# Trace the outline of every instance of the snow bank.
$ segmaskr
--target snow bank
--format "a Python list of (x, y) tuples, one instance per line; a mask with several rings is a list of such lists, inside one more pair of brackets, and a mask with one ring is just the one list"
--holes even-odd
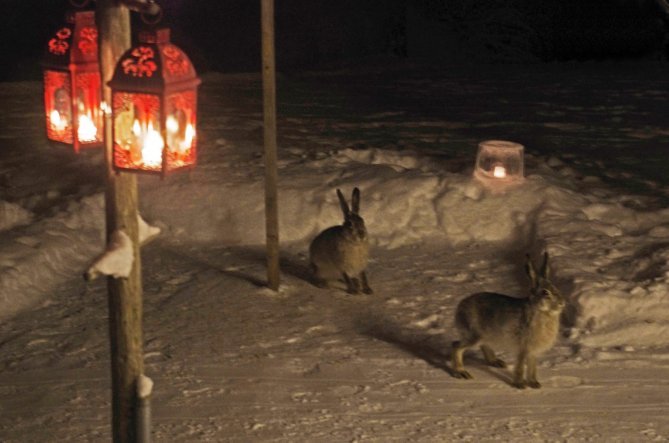
[[(368, 226), (373, 243), (380, 247), (395, 248), (435, 237), (454, 245), (475, 241), (494, 242), (514, 242), (527, 235), (532, 223), (529, 219), (544, 200), (549, 185), (539, 177), (530, 177), (524, 186), (517, 188), (513, 192), (495, 193), (468, 175), (443, 173), (430, 159), (417, 157), (415, 153), (400, 153), (378, 149), (360, 150), (347, 149), (335, 153), (330, 157), (303, 163), (299, 162), (285, 167), (280, 175), (280, 233), (282, 242), (307, 244), (320, 230), (344, 221), (334, 189), (341, 188), (347, 197), (355, 185), (362, 190), (361, 213)], [(262, 180), (226, 185), (222, 176), (220, 181), (215, 180), (186, 187), (182, 182), (149, 185), (142, 192), (143, 211), (148, 217), (166, 223), (173, 234), (202, 242), (214, 241), (226, 244), (260, 244), (264, 242), (264, 189)]]
[(10, 202), (0, 201), (0, 232), (14, 228), (14, 227), (24, 225), (30, 223), (33, 217), (33, 214), (19, 205)]
[[(13, 235), (0, 238), (0, 319), (6, 318), (23, 309), (41, 301), (58, 285), (76, 276), (80, 276), (87, 269), (94, 274), (98, 273), (123, 276), (129, 273), (132, 262), (131, 249), (129, 257), (130, 239), (123, 233), (117, 233), (112, 240), (110, 250), (115, 250), (117, 254), (104, 254), (91, 266), (91, 262), (105, 247), (104, 199), (102, 193), (94, 196), (87, 197), (78, 202), (72, 201), (67, 209), (50, 218), (44, 219), (31, 225), (14, 228)], [(140, 241), (145, 243), (160, 233), (160, 229), (146, 223), (142, 218), (138, 217)], [(22, 224), (33, 218), (24, 210)], [(17, 215), (23, 212), (12, 209)]]
[(98, 253), (104, 244), (104, 216), (102, 195), (85, 198), (79, 202), (72, 202), (68, 209), (51, 218), (42, 220), (31, 225), (15, 229), (12, 236), (4, 236), (0, 238), (0, 318), (5, 318), (42, 300), (53, 288), (76, 275), (80, 275), (93, 256)]
[[(669, 326), (669, 209), (645, 210), (642, 198), (613, 192), (591, 177), (580, 177), (559, 159), (531, 159), (536, 165), (523, 184), (497, 193), (472, 178), (470, 173), (447, 173), (437, 160), (408, 151), (397, 152), (380, 149), (344, 149), (311, 157), (299, 154), (281, 162), (280, 181), (281, 243), (292, 243), (306, 250), (308, 243), (320, 230), (343, 221), (335, 191), (339, 187), (347, 195), (357, 185), (362, 191), (361, 213), (365, 219), (373, 242), (377, 247), (392, 248), (429, 241), (457, 247), (475, 243), (493, 243), (513, 254), (548, 248), (552, 256), (556, 282), (567, 294), (573, 307), (572, 339), (588, 346), (662, 346)], [(264, 193), (261, 164), (255, 162), (247, 172), (231, 173), (231, 168), (215, 167), (162, 181), (149, 178), (141, 181), (141, 212), (150, 220), (160, 223), (170, 237), (186, 242), (227, 244), (262, 244), (264, 240)], [(102, 248), (102, 197), (81, 200), (59, 216), (24, 227), (16, 239), (4, 239), (0, 255), (0, 304), (5, 315), (35, 300), (65, 278), (80, 274)]]
[[(317, 232), (342, 220), (335, 189), (340, 188), (347, 194), (356, 185), (362, 190), (361, 213), (366, 221), (373, 243), (383, 248), (393, 248), (425, 241), (440, 241), (456, 247), (477, 242), (493, 242), (508, 251), (522, 252), (547, 246), (553, 257), (556, 279), (568, 295), (576, 313), (572, 333), (573, 339), (589, 346), (664, 346), (669, 320), (669, 264), (669, 210), (643, 211), (643, 203), (633, 196), (620, 195), (602, 185), (594, 177), (580, 177), (560, 159), (534, 159), (538, 166), (522, 185), (496, 193), (469, 175), (445, 173), (436, 160), (409, 152), (400, 152), (377, 149), (345, 149), (310, 160), (284, 161), (280, 175), (280, 200), (281, 242), (295, 243), (304, 248)], [(226, 185), (224, 176), (217, 180), (210, 177), (207, 182), (186, 186), (181, 182), (150, 187), (143, 192), (144, 212), (150, 218), (165, 223), (172, 234), (193, 241), (227, 244), (260, 244), (264, 242), (264, 192), (262, 180)]]

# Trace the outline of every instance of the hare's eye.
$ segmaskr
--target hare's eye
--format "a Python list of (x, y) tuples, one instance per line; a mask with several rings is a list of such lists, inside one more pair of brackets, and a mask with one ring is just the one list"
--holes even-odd
[(552, 293), (547, 289), (543, 289), (541, 293), (542, 293), (542, 296), (548, 297), (552, 296)]

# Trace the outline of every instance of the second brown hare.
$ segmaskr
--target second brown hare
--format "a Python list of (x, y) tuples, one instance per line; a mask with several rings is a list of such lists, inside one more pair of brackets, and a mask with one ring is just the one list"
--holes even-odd
[(366, 271), (369, 253), (369, 245), (367, 232), (363, 218), (359, 215), (360, 203), (360, 191), (356, 186), (352, 193), (350, 208), (341, 191), (337, 189), (337, 194), (344, 217), (343, 225), (332, 226), (319, 233), (311, 242), (309, 250), (311, 268), (317, 285), (326, 286), (328, 281), (343, 278), (347, 287), (347, 292), (354, 294), (362, 292), (369, 294), (373, 292), (368, 283)]

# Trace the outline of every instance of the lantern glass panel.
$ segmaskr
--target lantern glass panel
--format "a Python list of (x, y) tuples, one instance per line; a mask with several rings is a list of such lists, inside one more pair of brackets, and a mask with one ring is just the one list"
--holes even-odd
[(98, 35), (94, 11), (70, 11), (66, 16), (67, 24), (59, 29), (48, 42), (44, 58), (44, 93), (47, 137), (51, 140), (72, 145), (77, 152), (83, 147), (101, 146), (103, 139), (103, 116), (100, 109), (101, 97), (101, 80), (97, 61), (98, 49), (97, 39)]
[(156, 95), (139, 93), (115, 92), (113, 96), (114, 132), (114, 167), (121, 169), (151, 171), (160, 172), (163, 167), (163, 155), (165, 143), (163, 137), (160, 116), (160, 97)]
[(50, 70), (45, 70), (44, 72), (46, 123), (48, 139), (69, 144), (73, 143), (72, 128), (72, 114), (71, 91), (71, 85), (69, 73), (60, 71)]
[(103, 127), (103, 116), (100, 108), (101, 98), (101, 85), (99, 73), (95, 72), (76, 73), (75, 81), (77, 124), (77, 139), (81, 144), (98, 143), (102, 143), (103, 132), (101, 128)]
[(479, 144), (475, 170), (475, 176), (480, 179), (487, 180), (504, 181), (508, 182), (513, 181), (518, 181), (524, 179), (524, 147), (517, 143), (507, 141), (495, 140), (484, 141)]
[(166, 169), (171, 170), (195, 164), (196, 154), (196, 123), (195, 119), (196, 115), (196, 93), (192, 90), (170, 94), (166, 97), (166, 113), (165, 130), (167, 142), (166, 159)]

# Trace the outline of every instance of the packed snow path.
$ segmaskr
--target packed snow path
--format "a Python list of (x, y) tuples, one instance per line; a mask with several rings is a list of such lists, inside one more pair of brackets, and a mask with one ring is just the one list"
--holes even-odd
[[(660, 441), (669, 436), (666, 411), (669, 406), (669, 359), (647, 352), (603, 351), (581, 356), (565, 338), (544, 359), (538, 370), (543, 389), (519, 391), (510, 386), (511, 371), (487, 368), (478, 354), (467, 355), (468, 367), (476, 379), (468, 382), (449, 377), (447, 361), (452, 332), (453, 302), (465, 294), (493, 284), (515, 287), (516, 282), (484, 276), (454, 285), (457, 274), (443, 270), (442, 262), (473, 259), (482, 252), (479, 248), (461, 251), (412, 247), (377, 253), (369, 274), (377, 295), (352, 297), (340, 290), (318, 290), (303, 281), (304, 259), (294, 254), (287, 255), (284, 289), (277, 294), (257, 286), (264, 277), (262, 250), (252, 248), (206, 249), (164, 244), (158, 240), (144, 249), (146, 371), (156, 383), (153, 397), (155, 441), (475, 441), (499, 439), (545, 440)], [(110, 405), (105, 287), (103, 281), (86, 287), (83, 282), (72, 282), (57, 291), (63, 301), (20, 315), (0, 329), (3, 338), (0, 432), (4, 442), (45, 441), (107, 441), (110, 431), (108, 416)]]

